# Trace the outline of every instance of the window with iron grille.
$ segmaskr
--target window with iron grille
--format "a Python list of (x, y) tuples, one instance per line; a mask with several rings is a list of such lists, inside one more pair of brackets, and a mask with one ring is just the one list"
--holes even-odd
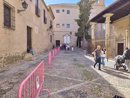
[(9, 4), (8, 3), (4, 3), (3, 8), (4, 6), (4, 27), (9, 28), (15, 30), (15, 8)]

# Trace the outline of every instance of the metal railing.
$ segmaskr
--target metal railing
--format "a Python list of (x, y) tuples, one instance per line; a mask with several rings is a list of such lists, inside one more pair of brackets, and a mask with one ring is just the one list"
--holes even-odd
[(48, 96), (50, 96), (50, 91), (46, 89), (43, 89), (44, 79), (44, 62), (42, 61), (32, 72), (29, 76), (26, 76), (28, 77), (24, 80), (23, 81), (20, 85), (19, 88), (18, 94), (18, 98), (38, 98), (40, 94), (42, 91), (43, 90), (47, 91), (48, 92)]

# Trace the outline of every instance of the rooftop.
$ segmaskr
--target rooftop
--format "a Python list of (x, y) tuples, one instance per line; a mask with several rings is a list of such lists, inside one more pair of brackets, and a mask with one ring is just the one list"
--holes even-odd
[(111, 20), (112, 22), (117, 20), (128, 15), (129, 13), (130, 15), (130, 0), (117, 0), (117, 1), (113, 3), (113, 4), (109, 6), (104, 10), (100, 13), (90, 20), (91, 22), (104, 23), (105, 22), (105, 18), (102, 16), (108, 13), (113, 13), (114, 14), (111, 18)]
[(78, 5), (73, 3), (63, 3), (59, 4), (52, 4), (48, 6), (69, 6), (74, 7), (78, 7)]

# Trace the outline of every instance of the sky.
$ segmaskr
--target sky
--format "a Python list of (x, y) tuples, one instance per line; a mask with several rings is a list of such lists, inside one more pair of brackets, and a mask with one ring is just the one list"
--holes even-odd
[[(47, 5), (52, 4), (67, 3), (76, 3), (80, 0), (45, 0), (45, 1)], [(108, 6), (114, 2), (116, 0), (105, 0), (105, 5)]]

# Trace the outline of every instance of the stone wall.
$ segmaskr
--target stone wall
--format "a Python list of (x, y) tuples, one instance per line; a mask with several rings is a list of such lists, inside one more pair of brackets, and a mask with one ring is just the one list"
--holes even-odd
[(17, 53), (9, 53), (0, 55), (0, 69), (5, 67), (9, 64), (12, 64), (20, 61), (24, 59), (26, 52), (21, 53), (23, 54)]
[[(23, 9), (22, 6), (22, 1), (20, 0), (0, 0), (0, 16), (1, 14), (0, 23), (0, 40), (1, 38), (0, 45), (0, 54), (5, 54), (0, 56), (1, 59), (0, 60), (1, 61), (3, 65), (8, 64), (12, 62), (17, 61), (17, 59), (22, 59), (22, 53), (26, 52), (27, 50), (27, 27), (29, 27), (31, 28), (32, 36), (31, 35), (32, 41), (32, 47), (35, 52), (38, 53), (49, 49), (52, 48), (53, 44), (53, 42), (50, 42), (50, 35), (54, 36), (53, 35), (53, 30), (48, 30), (48, 29), (50, 26), (50, 21), (53, 21), (54, 17), (53, 17), (51, 12), (47, 7), (44, 2), (45, 1), (39, 0), (39, 11), (40, 9), (39, 15), (41, 16), (37, 16), (35, 13), (35, 0), (26, 0), (28, 7), (25, 11), (19, 13), (17, 12), (18, 8), (19, 10)], [(13, 11), (14, 16), (12, 21), (15, 23), (13, 30), (12, 28), (8, 28), (4, 26), (4, 4), (7, 4)], [(47, 23), (45, 25), (43, 15), (43, 10), (45, 10), (46, 14)], [(12, 15), (12, 12), (11, 13)]]

